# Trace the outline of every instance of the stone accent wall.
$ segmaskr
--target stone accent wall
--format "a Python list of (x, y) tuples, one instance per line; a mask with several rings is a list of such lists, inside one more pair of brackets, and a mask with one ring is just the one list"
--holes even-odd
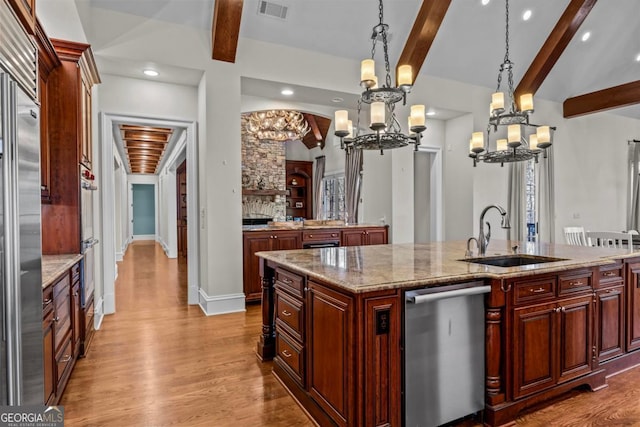
[[(260, 141), (246, 133), (246, 119), (243, 115), (241, 119), (242, 163), (242, 181), (243, 189), (250, 189), (279, 190), (284, 191), (286, 183), (286, 170), (285, 166), (286, 156), (285, 142), (264, 140)], [(270, 196), (252, 196), (243, 195), (243, 217), (249, 217), (253, 214), (267, 214), (277, 220), (284, 220), (286, 212), (284, 195)]]

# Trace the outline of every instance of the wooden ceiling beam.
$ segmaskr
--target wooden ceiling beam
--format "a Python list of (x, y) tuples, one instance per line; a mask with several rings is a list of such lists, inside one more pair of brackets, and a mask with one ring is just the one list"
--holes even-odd
[(319, 146), (322, 148), (324, 147), (324, 140), (323, 135), (318, 126), (315, 115), (307, 113), (302, 113), (305, 119), (311, 128), (311, 132), (304, 136), (302, 142), (310, 149)]
[(632, 82), (566, 99), (563, 104), (563, 114), (564, 118), (570, 118), (597, 112), (638, 104), (640, 104), (640, 80)]
[(174, 132), (172, 128), (166, 128), (146, 126), (140, 126), (123, 124), (119, 126), (122, 130), (129, 131), (153, 132), (166, 133), (170, 134)]
[(156, 135), (141, 133), (127, 131), (123, 136), (123, 140), (128, 141), (151, 142), (158, 142), (166, 144), (169, 139), (169, 135)]
[(212, 28), (212, 59), (233, 63), (235, 62), (243, 5), (243, 0), (215, 0), (214, 5)]
[(135, 145), (131, 144), (127, 144), (125, 147), (126, 151), (135, 150), (156, 151), (160, 152), (164, 152), (164, 147), (162, 146), (157, 146), (139, 145), (135, 144)]
[(418, 75), (442, 22), (452, 0), (423, 0), (422, 4), (397, 64), (396, 69), (396, 82), (398, 65), (411, 65), (412, 69), (412, 73), (413, 83)]
[(561, 16), (550, 34), (519, 83), (514, 93), (517, 101), (521, 95), (528, 93), (535, 94), (551, 71), (554, 66), (594, 6), (597, 0), (571, 0), (569, 4)]

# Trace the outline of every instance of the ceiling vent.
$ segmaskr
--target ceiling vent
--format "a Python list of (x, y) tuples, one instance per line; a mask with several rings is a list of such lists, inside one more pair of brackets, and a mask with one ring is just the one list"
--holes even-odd
[(258, 14), (261, 15), (272, 17), (284, 20), (286, 18), (288, 7), (283, 5), (262, 0), (259, 3)]

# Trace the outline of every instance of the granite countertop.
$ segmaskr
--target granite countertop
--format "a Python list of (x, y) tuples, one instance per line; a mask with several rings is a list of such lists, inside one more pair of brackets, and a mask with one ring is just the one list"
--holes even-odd
[(519, 244), (518, 253), (559, 258), (564, 260), (547, 263), (513, 267), (496, 267), (463, 261), (466, 248), (466, 241), (450, 241), (425, 244), (399, 244), (279, 251), (257, 252), (259, 257), (276, 262), (285, 267), (304, 275), (331, 283), (354, 293), (396, 288), (410, 288), (477, 279), (492, 278), (499, 279), (516, 277), (610, 264), (613, 260), (634, 256), (640, 256), (640, 252), (630, 254), (627, 250), (573, 246), (557, 244), (543, 244), (498, 240), (490, 242), (486, 257), (511, 254), (513, 245)]
[(64, 254), (60, 255), (42, 255), (42, 287), (44, 288), (50, 284), (66, 271), (70, 269), (73, 265), (83, 258), (83, 254)]
[(337, 229), (360, 228), (382, 227), (387, 225), (371, 224), (327, 225), (304, 225), (302, 223), (299, 225), (284, 226), (276, 225), (248, 225), (242, 226), (242, 231), (260, 231), (283, 230), (306, 230), (329, 229)]

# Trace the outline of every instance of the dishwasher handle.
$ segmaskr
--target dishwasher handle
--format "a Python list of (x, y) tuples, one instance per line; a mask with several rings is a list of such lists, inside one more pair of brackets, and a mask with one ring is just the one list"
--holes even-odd
[(487, 285), (485, 286), (477, 286), (453, 290), (447, 291), (427, 293), (427, 294), (407, 293), (406, 300), (407, 303), (419, 304), (429, 302), (450, 298), (475, 295), (491, 292), (491, 286)]

